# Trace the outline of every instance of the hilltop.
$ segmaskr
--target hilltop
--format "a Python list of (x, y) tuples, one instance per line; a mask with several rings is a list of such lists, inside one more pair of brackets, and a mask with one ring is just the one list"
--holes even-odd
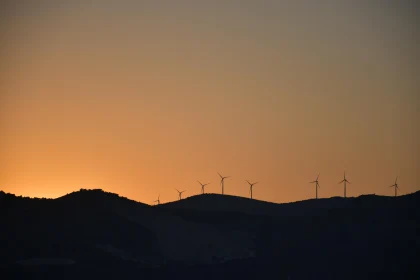
[(162, 204), (158, 206), (163, 209), (180, 210), (178, 209), (212, 212), (233, 212), (254, 215), (283, 216), (317, 215), (324, 210), (328, 209), (359, 208), (375, 208), (386, 207), (391, 202), (397, 202), (404, 206), (403, 201), (420, 199), (420, 191), (413, 194), (395, 197), (372, 195), (364, 195), (357, 197), (344, 198), (342, 197), (337, 197), (317, 199), (311, 199), (287, 203), (275, 203), (242, 197), (229, 195), (211, 194), (196, 195), (184, 199)]
[(200, 195), (156, 206), (151, 206), (99, 190), (80, 190), (56, 199), (23, 198), (0, 192), (0, 238), (4, 243), (0, 252), (1, 267), (14, 277), (26, 279), (29, 274), (44, 278), (41, 273), (49, 273), (59, 279), (85, 278), (120, 279), (137, 279), (141, 276), (148, 279), (220, 279), (224, 277), (247, 279), (271, 279), (270, 275), (275, 274), (275, 279), (287, 279), (287, 275), (293, 275), (293, 279), (417, 279), (420, 275), (417, 263), (420, 250), (419, 221), (420, 192), (394, 198), (374, 195), (365, 195), (354, 198), (331, 198), (279, 204), (232, 196), (211, 194)]
[(343, 201), (345, 202), (362, 201), (386, 202), (404, 199), (417, 199), (420, 195), (420, 191), (415, 191), (417, 192), (396, 196), (398, 197), (372, 194), (364, 194), (357, 197), (350, 197), (344, 198), (340, 196), (325, 198), (320, 198), (316, 199), (312, 198), (305, 200), (290, 202), (278, 203), (249, 198), (240, 196), (228, 195), (224, 195), (213, 193), (209, 193), (194, 195), (184, 198), (181, 200), (174, 200), (160, 205), (171, 205), (171, 206), (179, 204), (195, 206), (199, 208), (205, 207), (211, 210), (219, 210), (220, 205), (216, 204), (203, 204), (203, 202), (223, 202), (225, 205), (232, 202), (236, 204), (233, 206), (243, 205), (241, 206), (258, 205), (268, 205), (272, 206), (279, 205), (311, 205), (318, 204), (323, 206), (328, 205), (341, 206)]

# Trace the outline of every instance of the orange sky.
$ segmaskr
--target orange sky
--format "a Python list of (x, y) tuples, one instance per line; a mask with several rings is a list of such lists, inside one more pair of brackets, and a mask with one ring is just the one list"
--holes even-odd
[(57, 1), (16, 1), (23, 4), (11, 7), (0, 22), (2, 46), (0, 72), (0, 190), (26, 196), (57, 197), (82, 188), (100, 188), (146, 203), (152, 203), (160, 192), (162, 202), (178, 199), (174, 188), (187, 190), (185, 197), (201, 192), (197, 180), (211, 183), (205, 191), (220, 193), (218, 173), (233, 176), (225, 182), (225, 193), (248, 197), (249, 188), (245, 180), (262, 182), (254, 187), (255, 199), (283, 202), (312, 198), (315, 194), (314, 186), (309, 184), (320, 173), (320, 198), (343, 195), (342, 176), (346, 168), (350, 184), (346, 195), (353, 196), (370, 193), (394, 195), (390, 187), (398, 174), (402, 194), (418, 190), (420, 159), (418, 52), (416, 48), (416, 10), (406, 4), (392, 5), (390, 1), (313, 1), (232, 1), (92, 1), (88, 3)]

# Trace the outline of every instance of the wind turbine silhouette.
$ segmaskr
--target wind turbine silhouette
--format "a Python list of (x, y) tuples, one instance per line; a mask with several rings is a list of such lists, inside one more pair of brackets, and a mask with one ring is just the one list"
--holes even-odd
[(399, 189), (397, 182), (398, 176), (397, 176), (394, 184), (391, 186), (389, 187), (394, 187), (395, 189), (395, 198), (397, 195), (397, 189)]
[(346, 174), (344, 170), (344, 180), (338, 183), (340, 184), (344, 182), (344, 199), (346, 196), (346, 183), (352, 184), (346, 179)]
[(176, 189), (179, 194), (179, 200), (183, 199), (182, 198), (182, 193), (186, 191), (187, 190), (181, 191), (180, 191), (177, 189)]
[(153, 202), (157, 202), (158, 206), (160, 203), (160, 198), (159, 200), (160, 196), (160, 193), (158, 196), (158, 199)]
[(201, 185), (202, 194), (204, 194), (204, 187), (209, 184), (211, 183), (202, 184), (200, 181), (196, 181)]
[(315, 181), (309, 182), (311, 183), (315, 183), (316, 189), (316, 199), (318, 199), (318, 188), (320, 187), (319, 184), (318, 179), (320, 174), (319, 173)]
[(224, 193), (224, 179), (226, 179), (230, 177), (230, 176), (223, 177), (220, 173), (217, 174), (220, 176), (221, 180), (222, 192), (222, 196)]
[(252, 200), (253, 198), (252, 193), (252, 189), (254, 185), (258, 183), (259, 182), (250, 183), (247, 179), (246, 181), (250, 186), (250, 196)]

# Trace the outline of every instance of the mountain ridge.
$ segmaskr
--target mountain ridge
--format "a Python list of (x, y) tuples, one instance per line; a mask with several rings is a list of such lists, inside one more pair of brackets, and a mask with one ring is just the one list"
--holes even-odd
[[(415, 279), (420, 274), (416, 264), (420, 250), (420, 239), (418, 228), (420, 220), (420, 192), (394, 197), (364, 195), (354, 198), (342, 198), (338, 197), (281, 204), (214, 194), (199, 195), (174, 202), (152, 206), (97, 189), (76, 191), (56, 199), (23, 198), (0, 191), (0, 240), (5, 240), (0, 253), (0, 266), (12, 272), (29, 270), (25, 278), (37, 273), (41, 267), (53, 272), (52, 265), (34, 265), (29, 268), (28, 263), (57, 262), (69, 263), (69, 271), (83, 271), (84, 275), (94, 275), (106, 267), (123, 275), (125, 279), (136, 279), (134, 275), (142, 275), (148, 271), (160, 276), (154, 279), (222, 279), (224, 274), (245, 279), (258, 279), (263, 275), (270, 279), (269, 273), (277, 273), (279, 279), (286, 279), (287, 275), (294, 275), (293, 279), (310, 279), (315, 276), (327, 279), (375, 279), (379, 272), (386, 271), (381, 279)], [(63, 278), (58, 269), (55, 278)], [(348, 271), (345, 264), (352, 265), (352, 270)], [(369, 277), (364, 277), (363, 271), (368, 271)]]
[[(420, 196), (420, 190), (412, 193), (401, 195), (396, 197), (392, 196), (381, 195), (373, 194), (363, 194), (359, 196), (355, 197), (350, 197), (344, 198), (340, 196), (336, 196), (324, 198), (317, 198), (319, 199), (311, 198), (307, 199), (280, 203), (249, 198), (240, 196), (212, 193), (199, 194), (190, 196), (179, 200), (170, 201), (160, 204), (160, 206), (167, 205), (172, 205), (199, 198), (203, 197), (224, 198), (230, 199), (234, 198), (243, 201), (250, 201), (260, 203), (264, 203), (272, 205), (289, 205), (299, 203), (305, 203), (315, 201), (319, 201), (319, 202), (331, 200), (348, 200), (366, 198), (398, 199), (409, 196)], [(79, 191), (75, 191), (56, 198), (48, 198), (19, 196), (15, 194), (11, 193), (7, 193), (1, 190), (0, 191), (0, 196), (11, 196), (22, 199), (43, 200), (51, 201), (56, 200), (62, 200), (69, 199), (73, 197), (77, 197), (83, 194), (87, 196), (94, 197), (95, 194), (99, 195), (103, 197), (111, 197), (118, 198), (124, 200), (128, 202), (151, 206), (158, 206), (156, 205), (148, 204), (143, 202), (134, 200), (123, 196), (121, 196), (116, 193), (108, 192), (101, 189), (80, 189)]]

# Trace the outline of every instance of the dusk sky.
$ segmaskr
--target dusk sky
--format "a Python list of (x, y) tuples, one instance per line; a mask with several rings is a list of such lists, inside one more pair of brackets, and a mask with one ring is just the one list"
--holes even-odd
[(225, 180), (225, 193), (249, 197), (249, 187), (245, 180), (259, 181), (252, 191), (255, 199), (286, 203), (315, 197), (315, 186), (309, 183), (320, 173), (319, 197), (343, 196), (343, 186), (338, 184), (346, 169), (348, 181), (347, 196), (367, 194), (393, 195), (392, 185), (398, 175), (402, 195), (419, 190), (420, 158), (420, 102), (418, 9), (412, 1), (268, 1), (263, 0), (221, 1), (68, 1), (45, 1), (9, 1), (18, 3), (0, 10), (0, 190), (18, 195), (55, 198), (80, 189), (100, 188), (150, 205), (160, 193), (161, 202), (176, 200), (178, 196), (174, 188), (185, 190), (184, 198), (201, 192), (197, 180), (207, 183), (206, 192), (221, 193), (220, 180), (216, 172), (232, 177)]

